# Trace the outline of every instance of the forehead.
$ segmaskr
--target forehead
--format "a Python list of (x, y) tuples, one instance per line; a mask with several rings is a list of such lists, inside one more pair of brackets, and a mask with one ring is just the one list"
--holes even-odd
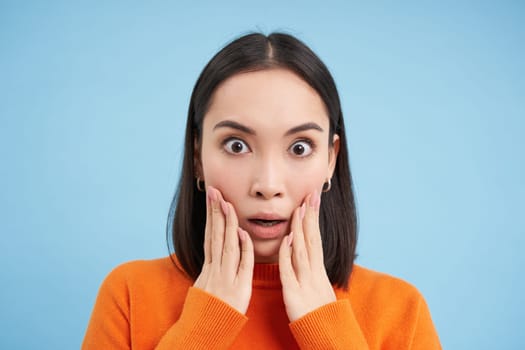
[(221, 120), (228, 119), (243, 123), (253, 128), (278, 127), (289, 128), (305, 122), (315, 122), (327, 130), (329, 123), (328, 115), (323, 101), (316, 91), (307, 83), (296, 74), (286, 69), (269, 69), (259, 71), (236, 74), (223, 82), (214, 93), (208, 110), (204, 119), (204, 128), (214, 125)]

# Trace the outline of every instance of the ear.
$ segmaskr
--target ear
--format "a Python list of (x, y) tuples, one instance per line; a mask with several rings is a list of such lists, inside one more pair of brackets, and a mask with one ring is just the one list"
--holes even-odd
[(327, 178), (332, 178), (335, 168), (340, 147), (340, 139), (338, 134), (334, 134), (333, 137), (331, 146), (329, 149), (329, 161), (328, 174)]
[(194, 138), (194, 155), (193, 159), (194, 173), (197, 178), (200, 177), (204, 182), (204, 177), (202, 169), (200, 142), (196, 136)]

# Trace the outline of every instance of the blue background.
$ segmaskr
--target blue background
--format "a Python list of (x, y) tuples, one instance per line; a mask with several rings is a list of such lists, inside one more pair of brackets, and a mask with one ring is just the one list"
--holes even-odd
[(284, 30), (304, 40), (326, 63), (336, 79), (344, 109), (360, 219), (359, 264), (404, 278), (418, 287), (427, 299), (444, 349), (525, 349), (525, 284), (523, 276), (525, 242), (523, 221), (525, 189), (524, 135), (525, 129), (525, 4), (520, 1), (307, 2), (303, 1), (221, 2), (117, 2), (1, 1), (0, 6), (0, 148), (1, 156), (0, 223), (1, 227), (0, 349), (74, 349), (80, 346), (101, 281), (112, 268), (125, 261), (166, 256), (165, 226), (168, 209), (180, 171), (184, 124), (190, 93), (198, 75), (211, 56), (230, 40), (250, 30)]

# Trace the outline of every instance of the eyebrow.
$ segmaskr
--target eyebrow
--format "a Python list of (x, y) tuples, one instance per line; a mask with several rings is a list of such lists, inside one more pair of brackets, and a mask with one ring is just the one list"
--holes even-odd
[(218, 123), (214, 126), (213, 130), (215, 130), (222, 127), (230, 128), (238, 130), (248, 134), (255, 135), (255, 130), (252, 129), (237, 122), (229, 120), (225, 120)]
[(318, 124), (311, 122), (303, 124), (292, 128), (285, 133), (285, 136), (288, 136), (292, 134), (308, 130), (316, 130), (320, 132), (323, 132), (323, 130)]
[[(214, 130), (225, 127), (235, 129), (248, 134), (255, 135), (256, 131), (248, 127), (237, 122), (229, 120), (223, 120), (215, 125), (213, 129)], [(297, 126), (290, 129), (284, 135), (287, 136), (300, 132), (308, 130), (316, 130), (323, 133), (323, 129), (317, 124), (312, 122), (308, 122)]]

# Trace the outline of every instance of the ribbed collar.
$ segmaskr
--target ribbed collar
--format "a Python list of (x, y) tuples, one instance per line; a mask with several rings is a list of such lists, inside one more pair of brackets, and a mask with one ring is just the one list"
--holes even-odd
[[(253, 280), (252, 284), (253, 288), (270, 289), (282, 289), (281, 284), (279, 270), (279, 265), (270, 263), (268, 264), (254, 264)], [(172, 257), (176, 265), (183, 274), (190, 278), (185, 272), (176, 255), (177, 254), (173, 254)], [(171, 261), (168, 263), (171, 264)], [(169, 260), (169, 256), (167, 259)]]
[(279, 270), (279, 264), (255, 264), (254, 268), (253, 277), (253, 288), (272, 289), (276, 288), (281, 289), (281, 284)]

